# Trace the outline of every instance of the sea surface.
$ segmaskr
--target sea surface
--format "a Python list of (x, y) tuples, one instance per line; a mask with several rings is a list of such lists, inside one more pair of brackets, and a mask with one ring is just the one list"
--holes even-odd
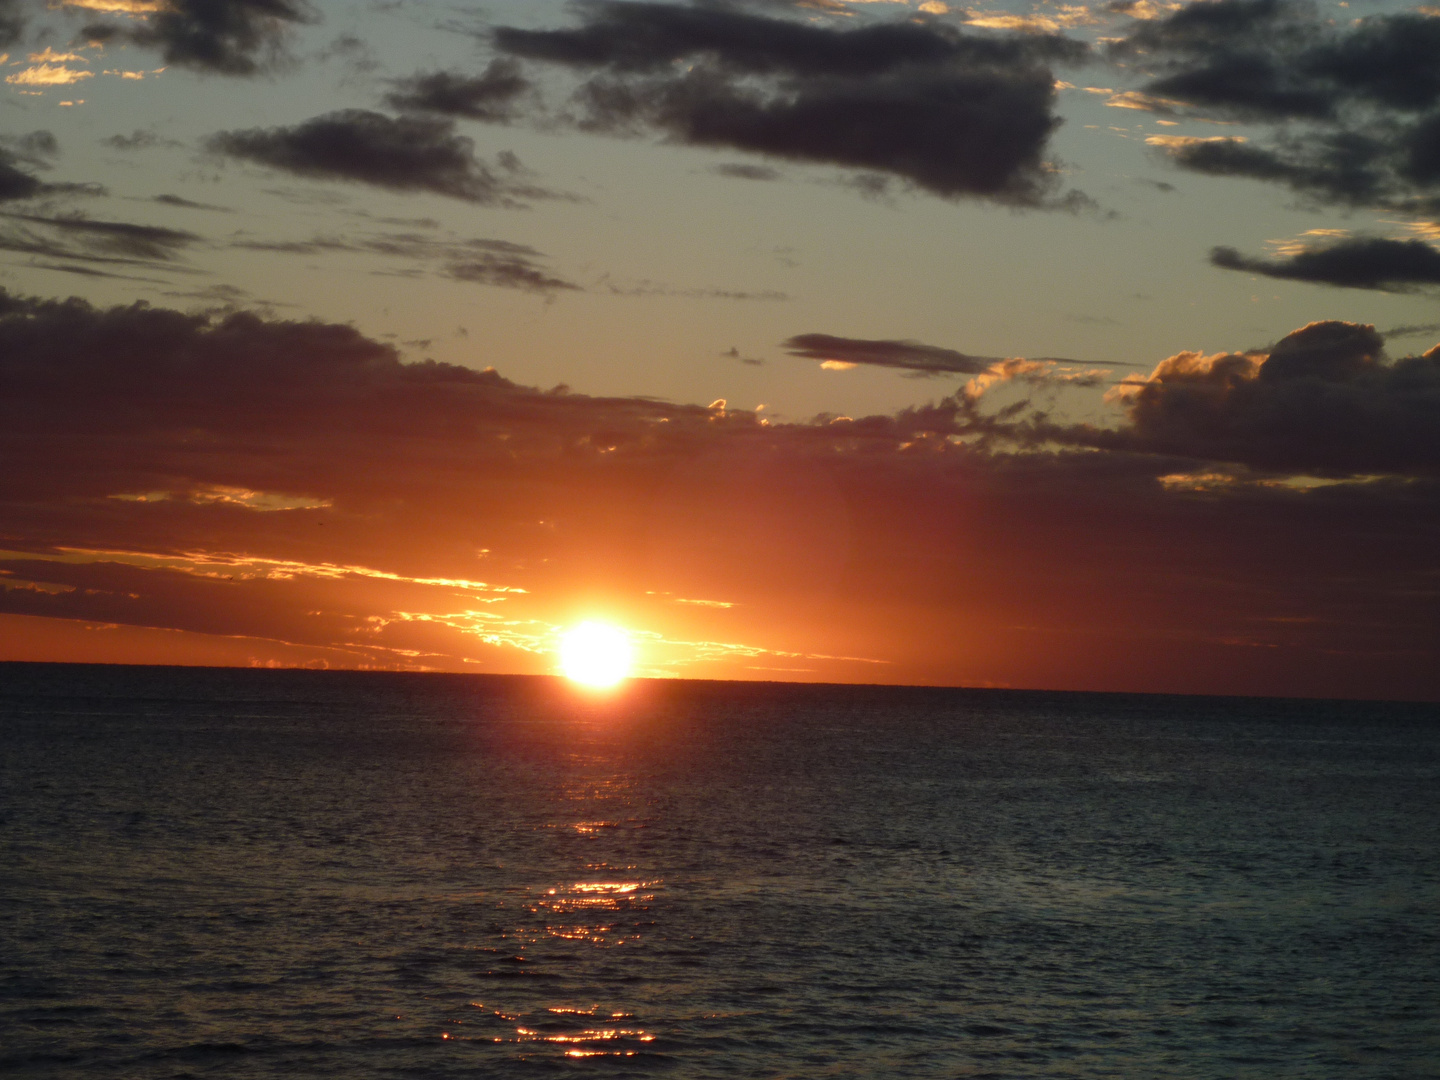
[(10, 1078), (846, 1077), (1417, 1078), (1440, 1076), (1440, 708), (1425, 705), (767, 684), (644, 682), (602, 699), (539, 678), (0, 664), (0, 1075)]

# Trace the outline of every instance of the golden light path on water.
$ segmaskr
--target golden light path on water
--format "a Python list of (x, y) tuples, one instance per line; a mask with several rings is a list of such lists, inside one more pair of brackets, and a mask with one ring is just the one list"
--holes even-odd
[[(550, 888), (529, 910), (542, 919), (547, 935), (570, 941), (584, 941), (599, 947), (617, 947), (639, 938), (633, 933), (617, 932), (617, 921), (634, 920), (635, 916), (648, 910), (659, 882), (620, 881), (582, 881), (565, 888)], [(624, 1011), (605, 1011), (597, 1004), (586, 1009), (572, 1006), (548, 1006), (547, 1011), (555, 1016), (549, 1024), (517, 1027), (517, 1042), (542, 1042), (563, 1047), (565, 1057), (633, 1057), (638, 1053), (637, 1045), (655, 1042), (655, 1034), (634, 1025), (635, 1014)]]
[[(663, 882), (630, 877), (637, 867), (585, 861), (584, 870), (600, 876), (527, 890), (520, 906), (523, 914), (511, 933), (518, 951), (509, 962), (521, 968), (533, 962), (532, 950), (546, 939), (604, 951), (640, 943), (642, 927), (652, 925), (651, 910)], [(540, 1005), (512, 1000), (497, 1008), (494, 1002), (472, 1001), (470, 1005), (513, 1027), (514, 1035), (482, 1037), (486, 1042), (515, 1044), (521, 1061), (537, 1050), (553, 1052), (567, 1058), (632, 1058), (650, 1050), (658, 1035), (638, 1022), (635, 1012), (594, 1003), (563, 1001)], [(558, 830), (592, 842), (608, 831), (638, 826), (627, 785), (610, 781), (596, 785), (584, 784), (568, 789), (562, 796), (564, 803), (581, 803), (588, 812), (605, 807), (622, 813), (621, 819), (573, 818), (562, 812), (560, 818), (538, 827), (544, 831)], [(441, 1039), (467, 1038), (457, 1032), (445, 1031)]]

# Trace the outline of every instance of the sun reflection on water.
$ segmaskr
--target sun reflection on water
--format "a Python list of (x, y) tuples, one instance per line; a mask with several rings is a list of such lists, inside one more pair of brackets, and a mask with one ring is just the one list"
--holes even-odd
[(593, 835), (598, 833), (603, 829), (613, 829), (619, 827), (619, 823), (610, 821), (575, 822), (571, 827), (578, 833), (582, 835)]
[[(622, 1011), (605, 1012), (596, 1004), (588, 1008), (569, 1006), (548, 1006), (545, 1011), (551, 1015), (517, 1023), (513, 1037), (493, 1036), (483, 1040), (492, 1043), (512, 1043), (522, 1046), (539, 1044), (561, 1050), (566, 1057), (634, 1057), (640, 1052), (636, 1045), (653, 1043), (658, 1036), (641, 1027), (633, 1026), (634, 1014)], [(498, 1010), (489, 1010), (495, 1017), (515, 1023), (520, 1017)], [(447, 1031), (440, 1036), (445, 1040), (460, 1038), (465, 1041), (481, 1041), (454, 1035)]]
[(639, 933), (633, 922), (627, 931), (618, 929), (619, 917), (642, 915), (650, 910), (659, 881), (581, 881), (566, 887), (552, 887), (534, 901), (529, 910), (542, 922), (544, 932), (551, 937), (574, 941), (587, 941), (600, 946), (617, 946), (638, 940)]
[(638, 780), (587, 746), (579, 746), (565, 760), (568, 776), (548, 792), (552, 812), (530, 822), (536, 850), (554, 852), (570, 863), (567, 877), (511, 884), (496, 907), (509, 911), (495, 927), (498, 936), (485, 951), (494, 966), (483, 973), (505, 997), (485, 1004), (473, 1000), (475, 1028), (467, 1031), (451, 1020), (443, 1038), (507, 1045), (518, 1060), (634, 1059), (655, 1056), (662, 1037), (620, 999), (597, 1003), (574, 997), (596, 992), (571, 978), (607, 951), (624, 948), (617, 961), (641, 946), (656, 924), (655, 904), (665, 885), (652, 868), (635, 862), (635, 842), (653, 822), (653, 811), (640, 796)]
[[(636, 945), (653, 921), (650, 911), (664, 882), (635, 875), (635, 868), (598, 862), (583, 864), (582, 872), (592, 875), (557, 884), (521, 890), (520, 909), (526, 914), (503, 935), (511, 944), (490, 950), (496, 967), (488, 973), (519, 995), (506, 1002), (470, 1002), (486, 1019), (476, 1018), (475, 1024), (503, 1024), (503, 1028), (470, 1034), (458, 1029), (464, 1021), (452, 1020), (440, 1037), (446, 1040), (512, 1045), (519, 1060), (552, 1054), (565, 1058), (630, 1058), (653, 1053), (658, 1035), (639, 1021), (633, 1012), (597, 1004), (536, 1000), (533, 994), (547, 983), (534, 981), (562, 976), (569, 963), (564, 954), (547, 954), (546, 941), (605, 950)], [(615, 828), (613, 822), (591, 819), (551, 827), (582, 833), (585, 828)], [(560, 961), (565, 967), (555, 968), (550, 961)]]

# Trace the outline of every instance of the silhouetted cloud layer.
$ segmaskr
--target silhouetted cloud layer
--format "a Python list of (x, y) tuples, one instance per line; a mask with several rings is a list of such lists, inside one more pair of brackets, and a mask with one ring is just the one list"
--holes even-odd
[(1440, 51), (1440, 17), (1424, 12), (1371, 16), (1340, 25), (1321, 17), (1314, 5), (1298, 0), (1198, 0), (1164, 18), (1142, 22), (1128, 37), (1109, 46), (1112, 54), (1151, 72), (1148, 94), (1205, 115), (1277, 125), (1277, 135), (1271, 146), (1251, 146), (1240, 140), (1159, 140), (1179, 165), (1214, 175), (1231, 175), (1282, 183), (1313, 198), (1350, 204), (1415, 208), (1433, 207), (1440, 198), (1440, 80), (1434, 58)]
[(456, 133), (451, 120), (410, 115), (393, 118), (371, 111), (350, 109), (325, 114), (291, 127), (258, 128), (217, 133), (206, 142), (209, 151), (311, 178), (350, 181), (403, 192), (424, 191), (482, 204), (517, 205), (517, 199), (543, 197), (546, 191), (514, 181), (515, 168), (494, 170), (476, 158), (472, 140)]
[(311, 19), (305, 5), (288, 0), (169, 0), (135, 24), (91, 24), (82, 32), (92, 41), (104, 42), (119, 41), (159, 50), (167, 64), (232, 76), (254, 76), (281, 55), (285, 36), (293, 26)]
[(1440, 285), (1440, 251), (1420, 240), (1398, 240), (1359, 236), (1308, 248), (1282, 258), (1272, 259), (1248, 257), (1229, 247), (1218, 247), (1212, 250), (1210, 260), (1216, 266), (1279, 278), (1344, 287), (1401, 292), (1410, 291), (1421, 286)]
[(1083, 59), (1086, 46), (1056, 35), (970, 35), (942, 23), (909, 21), (839, 29), (723, 8), (607, 0), (580, 8), (585, 20), (578, 28), (540, 31), (503, 27), (494, 31), (494, 44), (507, 55), (590, 72), (573, 96), (574, 120), (583, 129), (620, 134), (652, 129), (685, 144), (744, 150), (782, 159), (838, 165), (901, 179), (943, 197), (979, 196), (1020, 205), (1041, 205), (1055, 189), (1054, 177), (1042, 154), (1058, 122), (1051, 62)]
[[(526, 621), (555, 620), (578, 596), (641, 597), (643, 623), (723, 651), (720, 641), (760, 641), (764, 648), (889, 659), (890, 666), (823, 669), (846, 678), (1268, 692), (1439, 694), (1433, 662), (1433, 568), (1437, 541), (1436, 356), (1385, 362), (1374, 329), (1330, 322), (1305, 327), (1264, 354), (1176, 355), (1131, 389), (1120, 426), (1105, 430), (986, 419), (973, 392), (893, 415), (767, 423), (754, 412), (526, 388), (487, 370), (401, 361), (396, 351), (347, 326), (0, 296), (0, 520), (0, 612), (246, 638), (259, 657), (307, 647), (344, 662), (462, 667), (464, 657), (500, 670), (544, 670)], [(1306, 490), (1240, 464), (1393, 474)], [(727, 609), (663, 603), (665, 595), (725, 601)], [(1049, 447), (1000, 453), (1001, 438)], [(699, 671), (743, 675), (744, 663)]]

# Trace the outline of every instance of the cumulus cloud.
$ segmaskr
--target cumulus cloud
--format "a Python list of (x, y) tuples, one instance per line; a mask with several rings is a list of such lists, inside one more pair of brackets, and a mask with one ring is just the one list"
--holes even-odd
[(283, 55), (283, 46), (290, 29), (313, 18), (306, 5), (289, 0), (169, 0), (165, 3), (140, 12), (141, 20), (133, 24), (98, 23), (87, 26), (82, 33), (90, 40), (103, 43), (122, 42), (159, 50), (167, 64), (230, 76), (253, 76), (263, 71)]
[(1274, 260), (1247, 256), (1230, 247), (1216, 247), (1211, 251), (1210, 262), (1218, 267), (1255, 273), (1270, 277), (1344, 287), (1399, 292), (1412, 291), (1418, 287), (1440, 285), (1440, 252), (1421, 239), (1399, 240), (1371, 237), (1354, 237), (1304, 248)]
[(1020, 206), (1050, 202), (1056, 185), (1053, 167), (1043, 158), (1049, 137), (1058, 125), (1051, 63), (1083, 60), (1085, 45), (1054, 34), (973, 34), (936, 21), (911, 21), (837, 28), (723, 8), (609, 0), (581, 8), (585, 20), (578, 28), (553, 30), (496, 29), (493, 44), (508, 56), (559, 65), (585, 74), (572, 99), (571, 120), (583, 129), (616, 134), (654, 131), (689, 145), (741, 150), (786, 160), (834, 165), (894, 177), (941, 197), (983, 197)]
[(1205, 354), (1184, 351), (1163, 361), (1148, 378), (1120, 384), (1118, 396), (1126, 403), (1128, 424), (1111, 432), (1071, 430), (1069, 437), (1101, 446), (1180, 455), (1195, 459), (1237, 463), (1261, 469), (1320, 475), (1388, 474), (1418, 476), (1440, 476), (1440, 347), (1392, 362), (1384, 354), (1384, 337), (1369, 325), (1324, 320), (1292, 332), (1266, 352)]
[(1176, 142), (1165, 148), (1178, 165), (1200, 171), (1282, 183), (1315, 199), (1356, 205), (1425, 208), (1440, 200), (1440, 79), (1433, 60), (1440, 47), (1440, 17), (1428, 11), (1369, 16), (1350, 23), (1333, 23), (1303, 0), (1199, 0), (1163, 18), (1140, 22), (1128, 36), (1109, 45), (1111, 55), (1152, 75), (1144, 91), (1189, 114), (1273, 125), (1276, 134), (1268, 146), (1245, 146), (1238, 141)]
[(395, 89), (386, 96), (386, 103), (396, 110), (428, 112), (493, 123), (506, 123), (516, 116), (519, 98), (531, 90), (531, 84), (522, 74), (519, 64), (509, 59), (501, 58), (492, 62), (480, 76), (469, 76), (445, 71), (422, 74), (394, 81)]
[[(1221, 402), (1219, 431), (1240, 444), (1335, 435), (1332, 413), (1346, 397), (1395, 402), (1433, 383), (1433, 360), (1384, 361), (1366, 328), (1310, 327), (1261, 356), (1202, 363), (1171, 358), (1137, 393), (1113, 446), (997, 454), (970, 440), (977, 423), (962, 394), (891, 415), (768, 423), (757, 412), (526, 388), (492, 371), (401, 360), (395, 349), (342, 325), (0, 296), (0, 377), (8, 418), (0, 428), (0, 507), (9, 551), (0, 553), (0, 612), (220, 634), (326, 650), (350, 663), (493, 664), (502, 670), (544, 670), (524, 635), (580, 595), (712, 597), (733, 608), (667, 604), (670, 637), (693, 642), (758, 641), (766, 649), (894, 659), (883, 674), (898, 681), (1013, 681), (1032, 685), (1135, 686), (1137, 664), (1149, 688), (1392, 693), (1434, 691), (1431, 593), (1439, 492), (1423, 481), (1346, 483), (1305, 491), (1207, 464), (1225, 440), (1205, 421), (1185, 431), (1181, 389)], [(1241, 431), (1236, 394), (1285, 391), (1287, 408), (1316, 420), (1309, 436), (1289, 421)], [(1351, 451), (1395, 436), (1393, 409), (1351, 423)], [(645, 626), (663, 626), (659, 609), (632, 607)], [(835, 668), (837, 676), (874, 679), (875, 669)], [(1392, 458), (1414, 475), (1415, 446)]]
[(428, 192), (480, 204), (519, 205), (518, 199), (542, 197), (549, 194), (538, 188), (516, 182), (503, 161), (494, 169), (475, 157), (473, 141), (456, 133), (452, 120), (411, 115), (393, 118), (374, 112), (352, 109), (324, 114), (296, 125), (222, 132), (208, 138), (206, 146), (212, 153), (253, 162), (304, 177), (355, 182), (402, 192)]

